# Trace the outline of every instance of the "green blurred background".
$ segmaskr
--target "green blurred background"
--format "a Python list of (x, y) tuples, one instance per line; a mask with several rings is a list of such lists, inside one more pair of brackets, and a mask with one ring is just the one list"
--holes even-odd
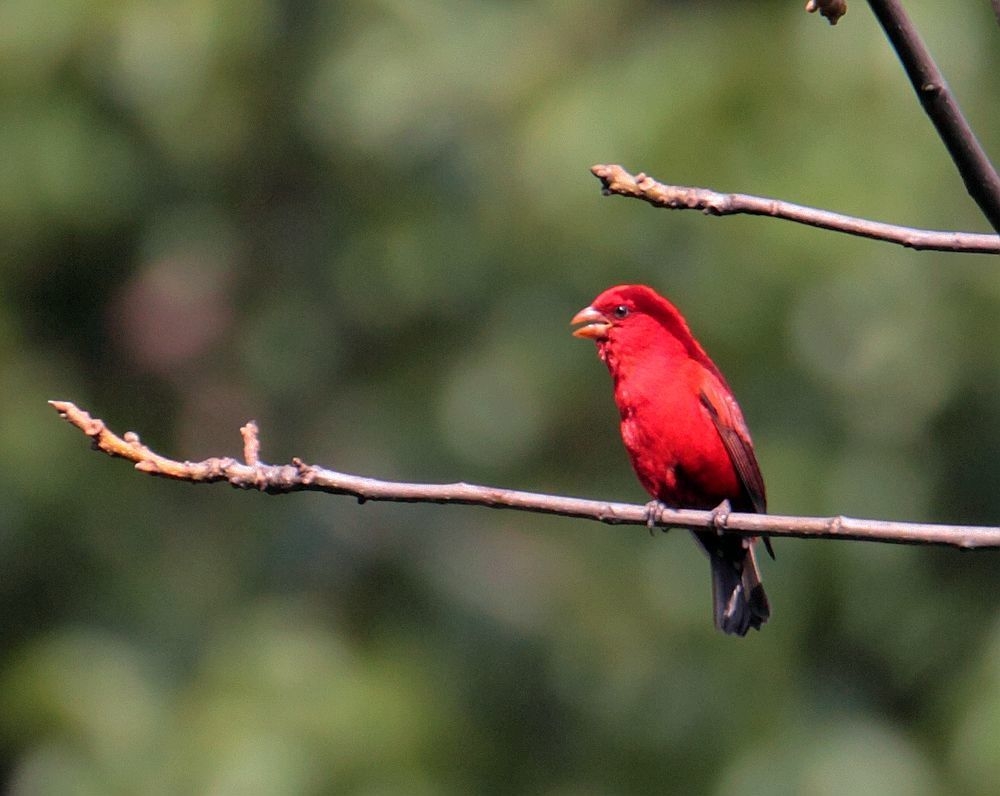
[[(601, 196), (589, 165), (618, 162), (670, 182), (763, 194), (913, 226), (987, 231), (867, 8), (858, 2), (835, 29), (794, 2), (310, 0), (0, 0), (0, 556), (0, 781), (11, 794), (994, 794), (1000, 778), (1000, 555), (839, 542), (781, 541), (763, 569), (775, 612), (765, 631), (739, 641), (712, 629), (707, 563), (683, 532), (650, 538), (645, 530), (477, 508), (377, 505), (313, 494), (278, 497), (154, 480), (96, 453), (44, 403), (66, 398), (178, 459), (239, 454), (239, 424), (259, 420), (266, 461), (301, 458), (349, 472), (413, 480), (464, 480), (573, 495), (645, 502), (621, 447), (608, 377), (591, 346), (569, 336), (568, 318), (608, 285), (649, 282), (677, 302), (736, 390), (755, 437), (773, 512), (1000, 523), (1000, 262), (994, 257), (922, 253), (756, 218), (711, 219)], [(1000, 154), (1000, 33), (987, 3), (946, 4), (907, 2), (989, 152)]]

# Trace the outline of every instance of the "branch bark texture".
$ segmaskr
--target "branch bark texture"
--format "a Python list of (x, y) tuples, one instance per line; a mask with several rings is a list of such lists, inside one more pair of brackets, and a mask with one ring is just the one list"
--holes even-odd
[(592, 173), (601, 180), (604, 193), (640, 199), (656, 207), (699, 210), (706, 214), (719, 216), (741, 214), (768, 216), (820, 228), (897, 244), (913, 249), (971, 253), (1000, 254), (1000, 235), (960, 232), (923, 230), (872, 221), (764, 197), (735, 193), (720, 193), (709, 189), (665, 184), (657, 181), (643, 173), (633, 175), (621, 166), (598, 164), (591, 168)]
[[(462, 483), (436, 484), (394, 482), (342, 473), (293, 459), (289, 465), (268, 465), (259, 460), (258, 428), (252, 421), (241, 428), (246, 462), (230, 458), (212, 458), (197, 462), (171, 460), (144, 446), (134, 431), (118, 436), (103, 423), (68, 401), (50, 401), (60, 415), (92, 439), (93, 448), (134, 463), (136, 469), (149, 474), (194, 483), (226, 482), (235, 487), (279, 494), (310, 490), (354, 497), (361, 503), (368, 501), (418, 502), (473, 505), (526, 511), (595, 520), (612, 525), (646, 525), (649, 520), (649, 507), (642, 505), (574, 498)], [(838, 539), (947, 546), (963, 549), (1000, 549), (1000, 527), (955, 526), (856, 519), (842, 516), (823, 518), (663, 509), (656, 511), (656, 525), (694, 529), (714, 528), (720, 531), (757, 536)]]
[(964, 116), (956, 100), (922, 39), (899, 0), (869, 0), (869, 4), (898, 56), (925, 111), (931, 120), (956, 165), (970, 195), (976, 202), (995, 230), (1000, 233), (1000, 178)]

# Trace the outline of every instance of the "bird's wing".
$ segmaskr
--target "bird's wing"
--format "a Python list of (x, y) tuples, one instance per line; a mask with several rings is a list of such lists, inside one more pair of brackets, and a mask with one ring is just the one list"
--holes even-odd
[(759, 513), (766, 513), (766, 495), (764, 481), (753, 448), (748, 429), (739, 408), (734, 399), (723, 386), (714, 379), (707, 379), (699, 394), (701, 402), (708, 412), (755, 511)]

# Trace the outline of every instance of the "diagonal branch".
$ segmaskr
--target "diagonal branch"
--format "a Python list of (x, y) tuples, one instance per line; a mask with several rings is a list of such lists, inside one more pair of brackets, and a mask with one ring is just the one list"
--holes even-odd
[(896, 52), (925, 111), (933, 123), (956, 165), (970, 195), (976, 202), (994, 229), (1000, 232), (1000, 178), (962, 113), (944, 78), (915, 27), (898, 0), (869, 0), (869, 4)]
[[(355, 497), (359, 502), (372, 501), (477, 505), (596, 520), (611, 525), (646, 525), (649, 520), (648, 506), (556, 496), (462, 483), (434, 484), (392, 482), (336, 472), (295, 459), (289, 465), (270, 465), (259, 462), (258, 429), (252, 421), (241, 428), (247, 461), (242, 463), (232, 458), (212, 458), (199, 462), (182, 462), (166, 458), (142, 444), (137, 434), (130, 432), (118, 437), (105, 424), (69, 402), (49, 401), (59, 414), (92, 439), (94, 448), (135, 463), (135, 469), (154, 475), (194, 483), (227, 482), (236, 488), (254, 488), (274, 495), (308, 490)], [(659, 509), (655, 518), (658, 525), (694, 529), (714, 528), (743, 535), (834, 539), (948, 546), (963, 549), (1000, 549), (1000, 527), (955, 526), (863, 520), (844, 517), (820, 518), (685, 510)]]
[(923, 230), (872, 221), (764, 197), (733, 193), (719, 193), (708, 189), (662, 184), (642, 173), (633, 175), (620, 166), (597, 164), (590, 170), (602, 181), (604, 195), (613, 194), (640, 199), (654, 206), (675, 209), (697, 209), (708, 215), (746, 214), (775, 217), (807, 225), (901, 245), (913, 249), (973, 253), (1000, 254), (1000, 235), (960, 232)]

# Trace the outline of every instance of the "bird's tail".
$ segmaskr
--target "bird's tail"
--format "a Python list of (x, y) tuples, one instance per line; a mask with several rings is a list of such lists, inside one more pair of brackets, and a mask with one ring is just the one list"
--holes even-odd
[(750, 628), (758, 629), (768, 620), (770, 613), (769, 603), (761, 582), (753, 547), (754, 539), (732, 534), (719, 535), (711, 532), (696, 532), (696, 536), (709, 555), (712, 570), (714, 615), (716, 627), (728, 634), (745, 636)]

